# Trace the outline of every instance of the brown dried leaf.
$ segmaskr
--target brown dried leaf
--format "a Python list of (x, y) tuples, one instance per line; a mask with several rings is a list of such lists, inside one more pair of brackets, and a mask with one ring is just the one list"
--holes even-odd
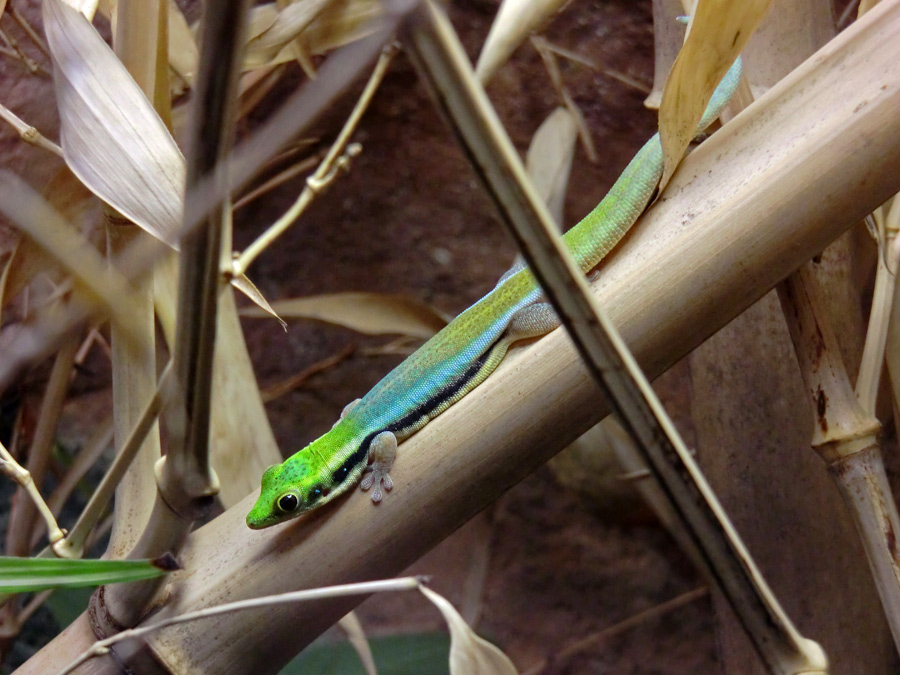
[[(449, 318), (423, 302), (402, 295), (356, 292), (330, 294), (281, 300), (272, 303), (272, 308), (279, 316), (289, 319), (312, 319), (345, 327), (365, 334), (400, 334), (427, 340), (447, 324)], [(250, 306), (240, 311), (243, 316), (256, 317), (266, 317), (267, 312)]]
[(278, 11), (270, 23), (268, 13), (265, 17), (267, 26), (252, 37), (246, 45), (243, 68), (248, 69), (271, 65), (278, 54), (286, 47), (311, 24), (331, 0), (307, 0), (303, 2), (290, 4)]
[(508, 59), (521, 42), (545, 23), (565, 4), (567, 0), (503, 0), (478, 59), (475, 71), (480, 82), (485, 85)]
[(564, 202), (578, 131), (578, 125), (573, 115), (564, 107), (558, 107), (545, 120), (534, 135), (526, 155), (526, 168), (539, 194), (547, 205), (558, 226), (562, 227)]
[(230, 278), (230, 283), (258, 306), (261, 309), (279, 322), (284, 330), (287, 330), (287, 324), (273, 309), (269, 303), (255, 285), (245, 274)]
[(726, 0), (700, 0), (692, 18), (688, 36), (667, 80), (660, 109), (660, 133), (665, 159), (665, 168), (660, 190), (665, 186), (681, 159), (695, 133), (696, 128), (717, 85), (742, 50), (767, 11), (773, 0), (753, 0), (737, 3)]
[(199, 52), (195, 38), (185, 17), (175, 0), (169, 0), (168, 13), (168, 52), (169, 64), (174, 71), (188, 86), (192, 87), (199, 59)]
[(61, 121), (61, 142), (66, 162), (73, 172), (96, 195), (154, 236), (175, 247), (181, 220), (185, 173), (184, 159), (167, 129), (140, 89), (111, 50), (87, 20), (60, 0), (46, 0), (43, 4), (44, 25), (54, 66), (54, 80)]
[(420, 586), (419, 590), (438, 608), (447, 623), (451, 635), (450, 658), (450, 675), (517, 675), (517, 671), (508, 657), (497, 647), (476, 635), (451, 604), (440, 595), (424, 586)]

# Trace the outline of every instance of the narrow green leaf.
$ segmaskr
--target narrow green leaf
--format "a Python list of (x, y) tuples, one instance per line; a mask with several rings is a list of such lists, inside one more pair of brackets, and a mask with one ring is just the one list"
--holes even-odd
[(154, 560), (106, 560), (0, 557), (0, 593), (18, 593), (63, 588), (73, 588), (141, 580), (159, 576), (179, 568), (170, 554)]

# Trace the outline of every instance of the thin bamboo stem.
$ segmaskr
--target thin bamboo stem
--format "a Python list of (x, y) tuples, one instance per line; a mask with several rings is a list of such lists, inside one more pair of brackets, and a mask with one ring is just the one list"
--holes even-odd
[[(34, 485), (41, 485), (49, 462), (55, 440), (56, 431), (63, 404), (71, 379), (74, 360), (80, 341), (77, 336), (70, 336), (63, 345), (56, 357), (47, 384), (39, 415), (35, 432), (29, 451), (26, 468)], [(11, 511), (6, 550), (7, 555), (20, 556), (28, 556), (34, 520), (37, 513), (34, 502), (26, 497), (26, 493), (22, 489), (18, 494)], [(51, 529), (51, 537), (55, 534)]]
[(334, 180), (338, 176), (340, 171), (348, 169), (350, 160), (361, 152), (361, 147), (357, 144), (348, 144), (384, 77), (397, 50), (396, 44), (389, 44), (384, 48), (368, 81), (355, 106), (329, 151), (313, 175), (308, 178), (301, 194), (292, 206), (274, 223), (234, 260), (232, 275), (238, 277), (244, 274), (255, 259), (283, 233)]
[(62, 158), (63, 154), (60, 146), (45, 137), (34, 127), (25, 122), (6, 107), (0, 104), (0, 117), (10, 125), (18, 133), (20, 138), (27, 143), (31, 144), (48, 151), (54, 154), (58, 157)]
[(46, 525), (51, 546), (53, 546), (65, 536), (63, 532), (59, 527), (53, 514), (42, 497), (32, 477), (31, 473), (22, 467), (0, 442), (0, 472), (4, 473), (17, 483), (28, 496), (38, 513), (44, 521)]

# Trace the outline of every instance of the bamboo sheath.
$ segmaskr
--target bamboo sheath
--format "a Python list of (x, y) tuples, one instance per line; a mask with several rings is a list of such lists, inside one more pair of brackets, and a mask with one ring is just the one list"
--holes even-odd
[[(603, 270), (594, 286), (604, 307), (650, 375), (656, 375), (712, 334), (900, 187), (900, 0), (886, 0), (822, 49), (709, 140), (683, 163), (662, 199), (646, 215)], [(286, 526), (251, 533), (243, 523), (253, 495), (193, 534), (181, 558), (186, 571), (173, 576), (169, 598), (157, 616), (166, 617), (223, 602), (305, 588), (395, 575), (601, 418), (605, 410), (563, 331), (557, 331), (527, 347), (514, 350), (486, 382), (402, 445), (393, 474), (396, 487), (377, 508), (360, 492)], [(225, 616), (163, 630), (147, 642), (164, 666), (155, 671), (142, 666), (139, 672), (206, 673), (275, 673), (298, 651), (355, 605), (356, 600), (343, 600)], [(93, 641), (83, 616), (21, 669), (21, 673), (49, 673)], [(78, 672), (118, 672), (106, 656)]]

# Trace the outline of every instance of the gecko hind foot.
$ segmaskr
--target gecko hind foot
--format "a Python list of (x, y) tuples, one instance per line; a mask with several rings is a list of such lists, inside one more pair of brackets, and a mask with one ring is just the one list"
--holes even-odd
[(366, 491), (373, 487), (371, 498), (374, 503), (378, 503), (382, 501), (384, 494), (381, 490), (390, 491), (393, 487), (393, 482), (389, 474), (385, 471), (383, 466), (373, 464), (366, 469), (367, 472), (360, 484), (361, 490)]

